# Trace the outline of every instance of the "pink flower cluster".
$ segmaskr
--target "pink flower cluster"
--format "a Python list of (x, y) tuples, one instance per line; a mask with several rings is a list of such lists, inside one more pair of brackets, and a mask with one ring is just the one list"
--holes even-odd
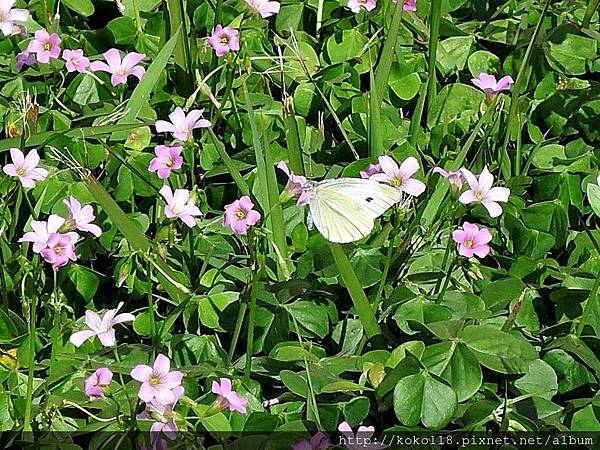
[(113, 378), (113, 372), (108, 368), (104, 367), (98, 369), (84, 381), (84, 393), (92, 400), (102, 398), (104, 398), (107, 390)]
[(50, 215), (47, 221), (31, 221), (31, 227), (33, 231), (25, 233), (19, 242), (28, 242), (33, 243), (33, 251), (40, 254), (56, 270), (68, 264), (69, 261), (76, 261), (75, 246), (80, 236), (73, 230), (88, 232), (99, 238), (102, 232), (98, 226), (92, 223), (95, 218), (92, 206), (88, 205), (84, 206), (73, 196), (63, 201), (69, 211), (69, 215), (66, 219), (54, 214)]

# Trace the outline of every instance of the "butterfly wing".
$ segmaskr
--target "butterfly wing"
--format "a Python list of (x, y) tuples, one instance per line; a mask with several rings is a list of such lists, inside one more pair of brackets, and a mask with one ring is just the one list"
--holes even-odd
[(349, 198), (356, 203), (362, 208), (363, 212), (369, 214), (372, 219), (377, 218), (402, 199), (402, 192), (395, 187), (372, 180), (355, 178), (340, 178), (333, 180), (326, 180), (318, 184), (315, 190), (318, 196), (331, 196), (332, 192), (343, 195)]
[(314, 225), (324, 237), (329, 241), (337, 243), (346, 243), (356, 241), (366, 236), (372, 231), (374, 224), (374, 220), (359, 204), (349, 197), (339, 193), (334, 190), (318, 193), (318, 187), (311, 196), (311, 200), (309, 204), (310, 212)]

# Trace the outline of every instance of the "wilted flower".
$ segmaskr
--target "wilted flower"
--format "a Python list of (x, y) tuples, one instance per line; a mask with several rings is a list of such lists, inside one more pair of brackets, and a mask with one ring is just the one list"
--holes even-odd
[(226, 378), (221, 378), (219, 382), (215, 381), (212, 382), (212, 392), (218, 396), (218, 402), (223, 408), (227, 408), (231, 411), (237, 411), (245, 415), (247, 401), (244, 397), (236, 393), (232, 388), (231, 380)]
[(40, 161), (39, 155), (35, 149), (31, 150), (26, 157), (21, 150), (17, 148), (11, 148), (10, 152), (12, 164), (8, 164), (3, 167), (4, 173), (10, 176), (17, 177), (23, 186), (24, 187), (31, 188), (35, 186), (36, 182), (45, 180), (48, 175), (48, 171), (45, 169), (37, 167)]
[(367, 11), (372, 11), (376, 6), (376, 0), (348, 0), (347, 6), (351, 11), (355, 13), (359, 13), (363, 8)]
[(309, 192), (308, 194), (309, 183), (306, 177), (299, 175), (294, 174), (289, 168), (287, 164), (283, 161), (280, 161), (276, 167), (282, 170), (288, 177), (288, 182), (285, 189), (291, 195), (298, 195), (299, 197), (297, 203), (298, 207), (309, 203), (310, 199)]
[(238, 30), (228, 27), (222, 27), (221, 25), (217, 25), (214, 30), (212, 35), (207, 39), (207, 43), (215, 50), (216, 56), (221, 57), (225, 56), (231, 51), (239, 51), (240, 47), (238, 35)]
[[(25, 233), (23, 237), (18, 240), (18, 242), (29, 242), (33, 243), (33, 251), (36, 253), (41, 253), (41, 251), (48, 247), (48, 242), (51, 235), (58, 233), (61, 228), (65, 223), (65, 219), (57, 215), (53, 214), (49, 216), (48, 221), (31, 221), (31, 227), (33, 231)], [(78, 233), (70, 232), (64, 234), (70, 237), (72, 243), (75, 244), (79, 238)]]
[(152, 159), (147, 170), (153, 172), (157, 172), (158, 177), (161, 179), (166, 179), (170, 176), (172, 171), (180, 169), (183, 163), (183, 159), (181, 155), (183, 148), (179, 145), (171, 147), (160, 145), (155, 147), (156, 158)]
[(482, 90), (487, 94), (491, 96), (495, 96), (501, 91), (505, 90), (509, 90), (511, 86), (514, 82), (511, 76), (504, 76), (497, 82), (494, 75), (487, 74), (482, 72), (479, 77), (471, 80), (474, 85), (478, 87)]
[(192, 110), (186, 115), (181, 107), (177, 107), (169, 116), (170, 122), (159, 120), (155, 123), (156, 131), (159, 132), (170, 132), (176, 140), (187, 141), (193, 137), (193, 130), (197, 128), (206, 128), (211, 126), (211, 122), (201, 117), (204, 110)]
[(433, 169), (433, 173), (436, 173), (447, 179), (451, 186), (453, 190), (458, 191), (462, 188), (464, 179), (463, 175), (460, 171), (454, 172), (451, 171), (449, 172), (440, 167), (436, 167)]
[(310, 440), (306, 439), (298, 442), (292, 445), (292, 450), (321, 450), (328, 449), (333, 445), (329, 439), (324, 433), (320, 431), (313, 435)]
[(91, 375), (84, 381), (84, 389), (85, 393), (90, 399), (101, 398), (105, 398), (105, 390), (110, 384), (113, 378), (113, 374), (111, 370), (107, 368), (99, 368)]
[(41, 251), (40, 254), (45, 260), (47, 262), (51, 264), (55, 270), (68, 264), (69, 261), (76, 261), (77, 259), (75, 251), (74, 243), (70, 235), (58, 233), (51, 233), (46, 244), (46, 248)]
[(67, 49), (63, 51), (63, 58), (66, 62), (65, 66), (68, 72), (75, 72), (84, 73), (90, 66), (90, 62), (88, 58), (84, 56), (83, 50), (81, 49), (69, 50)]
[(347, 421), (343, 421), (338, 427), (338, 431), (342, 433), (341, 443), (349, 450), (368, 449), (377, 450), (389, 447), (389, 445), (370, 441), (375, 431), (373, 426), (366, 427), (364, 426), (360, 426), (355, 435)]
[(29, 17), (29, 12), (24, 9), (13, 8), (17, 0), (0, 0), (0, 31), (6, 36), (21, 33), (20, 27), (15, 24), (15, 22), (26, 22)]
[(17, 71), (21, 71), (24, 66), (30, 66), (34, 64), (36, 60), (36, 55), (25, 50), (26, 51), (21, 52), (16, 55), (16, 62), (15, 67)]
[(254, 204), (248, 196), (244, 196), (230, 204), (225, 206), (225, 211), (223, 225), (228, 226), (236, 233), (242, 235), (246, 235), (249, 228), (257, 223), (261, 217), (260, 213), (254, 209)]
[(196, 221), (195, 216), (200, 216), (202, 213), (190, 197), (190, 192), (185, 189), (176, 189), (174, 193), (172, 191), (170, 187), (165, 185), (161, 188), (159, 192), (163, 197), (167, 203), (164, 210), (166, 218), (180, 218), (190, 229), (196, 225)]
[(249, 6), (254, 12), (259, 14), (261, 17), (266, 18), (278, 13), (280, 9), (280, 2), (276, 1), (264, 0), (246, 0), (246, 2)]
[(471, 224), (468, 222), (464, 222), (461, 230), (455, 230), (452, 234), (453, 240), (459, 244), (459, 254), (466, 257), (471, 257), (475, 254), (477, 256), (482, 258), (488, 255), (490, 251), (488, 243), (493, 239), (488, 229), (484, 228), (479, 229), (477, 225)]
[(378, 162), (377, 164), (369, 164), (369, 165), (366, 171), (360, 171), (361, 178), (365, 179), (369, 179), (372, 175), (379, 173), (381, 173), (381, 166)]
[(161, 353), (156, 358), (153, 367), (146, 365), (137, 365), (131, 372), (131, 377), (136, 380), (142, 383), (138, 395), (140, 399), (148, 403), (153, 401), (157, 404), (165, 405), (174, 404), (178, 399), (177, 395), (179, 391), (174, 389), (180, 386), (184, 374), (179, 371), (170, 371), (170, 359)]
[(132, 75), (141, 80), (145, 74), (145, 70), (143, 66), (138, 65), (147, 55), (133, 52), (128, 54), (122, 59), (119, 50), (113, 48), (104, 53), (103, 55), (108, 64), (101, 61), (93, 61), (90, 66), (92, 71), (103, 71), (111, 74), (111, 82), (114, 87), (120, 84), (126, 84), (128, 76)]
[(511, 191), (507, 188), (499, 187), (493, 187), (494, 176), (489, 172), (486, 165), (478, 178), (468, 170), (464, 168), (460, 170), (469, 185), (470, 189), (466, 191), (459, 197), (459, 201), (464, 204), (481, 203), (487, 210), (491, 217), (499, 217), (502, 213), (502, 207), (496, 202), (507, 202)]
[(103, 233), (100, 227), (92, 223), (95, 218), (93, 207), (89, 204), (82, 207), (81, 203), (74, 197), (72, 196), (67, 199), (63, 200), (63, 202), (68, 208), (70, 213), (69, 217), (65, 222), (68, 228), (73, 230), (75, 229), (86, 232), (89, 232), (98, 238)]
[(70, 336), (70, 342), (78, 348), (87, 340), (97, 336), (103, 346), (108, 347), (116, 345), (115, 331), (114, 326), (119, 323), (128, 322), (135, 320), (135, 316), (130, 313), (125, 313), (117, 314), (119, 310), (123, 307), (124, 303), (120, 302), (116, 309), (111, 309), (105, 312), (102, 317), (93, 311), (87, 310), (85, 316), (85, 323), (88, 329), (76, 332)]
[(36, 54), (37, 61), (40, 63), (48, 63), (50, 59), (58, 58), (60, 55), (61, 47), (60, 49), (61, 40), (58, 34), (54, 33), (50, 34), (44, 29), (40, 29), (35, 32), (35, 39), (28, 44), (27, 51)]
[(407, 158), (399, 167), (394, 159), (388, 156), (380, 156), (379, 161), (383, 173), (374, 174), (369, 178), (378, 181), (388, 183), (405, 193), (412, 196), (418, 196), (424, 192), (426, 188), (425, 184), (418, 180), (411, 178), (419, 169), (418, 161), (413, 157)]

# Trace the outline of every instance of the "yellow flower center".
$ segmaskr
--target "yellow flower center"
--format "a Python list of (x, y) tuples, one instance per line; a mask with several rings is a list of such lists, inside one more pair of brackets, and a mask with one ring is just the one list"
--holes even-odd
[(391, 185), (395, 187), (399, 187), (402, 186), (403, 182), (404, 181), (400, 178), (392, 178), (391, 183)]
[(46, 51), (50, 51), (52, 48), (52, 44), (49, 42), (45, 42), (43, 45), (43, 49)]
[(469, 239), (467, 239), (464, 244), (467, 248), (473, 248), (474, 246), (474, 244), (473, 240)]
[(165, 162), (165, 166), (167, 167), (171, 167), (174, 163), (172, 159), (170, 158)]
[(224, 36), (220, 38), (220, 43), (224, 44), (228, 44), (229, 38), (226, 36)]
[(239, 210), (238, 210), (236, 214), (236, 215), (240, 220), (245, 218), (247, 214), (246, 213), (245, 211)]
[(26, 169), (22, 167), (20, 167), (17, 171), (17, 175), (21, 177), (26, 175)]
[(149, 381), (149, 383), (153, 386), (155, 386), (159, 384), (160, 382), (159, 378), (156, 376), (152, 376)]
[(64, 248), (60, 246), (56, 246), (54, 249), (55, 254), (59, 255), (63, 253), (64, 249)]

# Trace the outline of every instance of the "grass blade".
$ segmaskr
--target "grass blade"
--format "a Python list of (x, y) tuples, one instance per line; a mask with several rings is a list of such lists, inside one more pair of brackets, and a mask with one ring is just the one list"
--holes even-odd
[(377, 92), (376, 84), (372, 68), (371, 66), (370, 75), (370, 84), (371, 90), (369, 96), (369, 124), (368, 129), (369, 155), (372, 157), (377, 157), (383, 155), (385, 151), (383, 143), (383, 134), (381, 124), (381, 102), (380, 97)]
[[(395, 52), (397, 40), (401, 24), (403, 9), (403, 1), (398, 1), (394, 8), (394, 12), (388, 33), (387, 33), (385, 41), (377, 67), (375, 74), (375, 91), (378, 95), (379, 101), (382, 101), (388, 84), (388, 80)], [(370, 87), (373, 91), (373, 86)]]
[(301, 175), (305, 175), (302, 152), (297, 122), (294, 109), (293, 98), (287, 96), (283, 103), (284, 122), (287, 141), (289, 164), (292, 171), (297, 174)]
[(190, 95), (193, 91), (194, 84), (193, 79), (193, 70), (187, 33), (185, 7), (183, 0), (167, 0), (167, 7), (169, 15), (169, 22), (171, 33), (171, 39), (176, 38), (176, 42), (173, 51), (176, 67), (176, 73), (177, 83), (176, 88), (182, 95)]
[(436, 70), (437, 52), (439, 37), (439, 31), (441, 19), (441, 0), (431, 0), (430, 19), (430, 34), (428, 54), (428, 94), (427, 96), (428, 100), (427, 104), (432, 106), (434, 98), (437, 94), (437, 79)]
[(248, 185), (237, 168), (236, 168), (234, 163), (230, 156), (227, 153), (224, 144), (220, 141), (211, 128), (207, 129), (212, 141), (225, 165), (241, 193), (244, 195), (250, 196), (250, 190)]

